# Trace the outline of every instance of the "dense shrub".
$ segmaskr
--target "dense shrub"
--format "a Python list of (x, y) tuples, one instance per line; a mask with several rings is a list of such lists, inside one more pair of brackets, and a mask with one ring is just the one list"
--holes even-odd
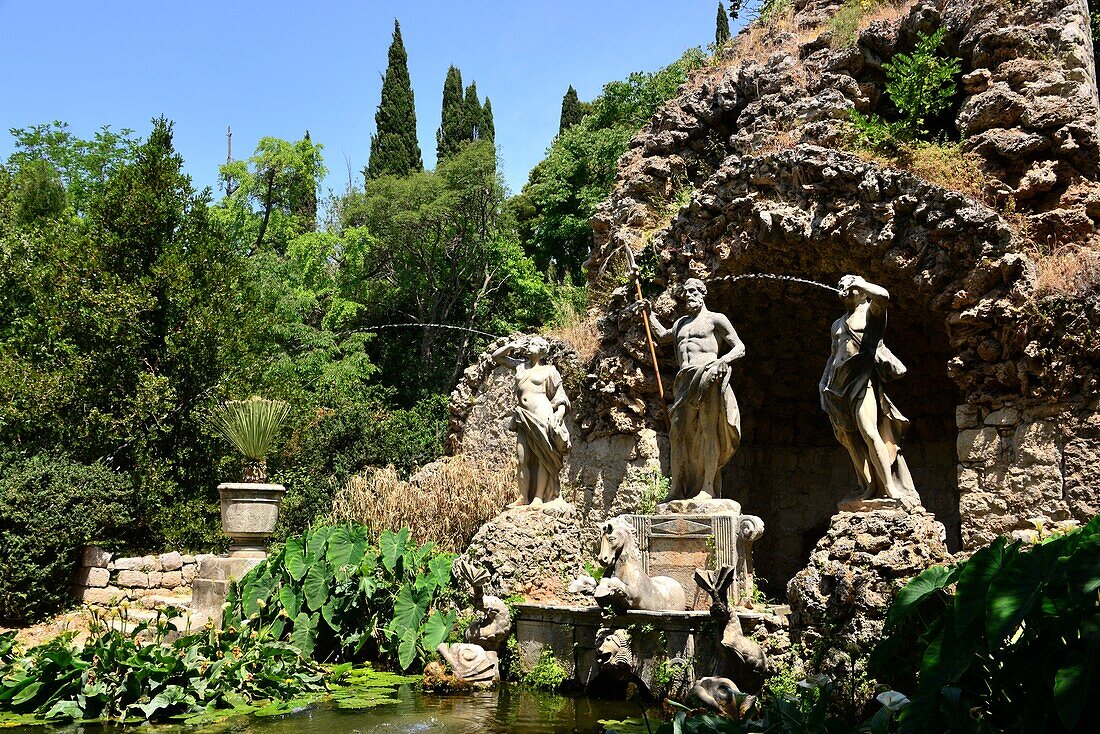
[(366, 668), (350, 669), (349, 665), (326, 668), (302, 656), (298, 648), (273, 638), (270, 626), (245, 623), (238, 629), (219, 630), (212, 628), (179, 637), (169, 621), (170, 613), (164, 612), (127, 635), (110, 627), (105, 619), (93, 618), (87, 642), (77, 645), (72, 631), (25, 652), (15, 644), (15, 632), (0, 634), (0, 728), (28, 724), (98, 721), (152, 722), (170, 719), (189, 725), (207, 725), (248, 714), (267, 717), (286, 715), (324, 699), (333, 699), (338, 709), (361, 709), (397, 701), (393, 688), (411, 679)]
[(447, 637), (458, 615), (435, 608), (450, 584), (453, 554), (437, 553), (431, 543), (415, 545), (407, 528), (395, 533), (388, 530), (379, 535), (377, 547), (368, 543), (366, 527), (354, 524), (315, 527), (302, 536), (288, 539), (284, 547), (257, 566), (229, 590), (223, 622), (228, 629), (246, 623), (267, 626), (275, 639), (285, 639), (305, 654), (320, 659), (377, 659), (407, 669), (417, 660), (424, 662)]
[(87, 466), (62, 457), (40, 454), (27, 459), (12, 459), (0, 468), (0, 618), (18, 621), (31, 621), (58, 610), (66, 602), (82, 545), (92, 540), (101, 541), (121, 538), (132, 521), (133, 486), (128, 478), (120, 476), (101, 464)]
[(901, 732), (1097, 731), (1096, 701), (1100, 698), (1100, 596), (1100, 516), (1083, 529), (1049, 539), (1032, 547), (1000, 539), (964, 561), (947, 567), (934, 566), (913, 579), (897, 596), (884, 628), (884, 639), (872, 658), (872, 674), (902, 690), (915, 690), (901, 718)]

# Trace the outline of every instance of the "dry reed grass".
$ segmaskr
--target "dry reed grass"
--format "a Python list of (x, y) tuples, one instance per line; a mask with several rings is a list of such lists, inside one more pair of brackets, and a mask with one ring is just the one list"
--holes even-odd
[(353, 477), (334, 495), (331, 513), (327, 519), (334, 523), (353, 521), (365, 524), (373, 541), (384, 531), (408, 527), (417, 543), (434, 542), (440, 549), (452, 552), (462, 552), (482, 524), (499, 514), (506, 504), (514, 499), (516, 491), (514, 468), (491, 469), (462, 455), (444, 458), (408, 481), (402, 480), (393, 467), (375, 469)]
[(600, 345), (600, 339), (597, 318), (594, 310), (586, 313), (579, 310), (571, 304), (565, 304), (560, 307), (555, 324), (552, 328), (544, 331), (545, 336), (561, 340), (573, 348), (578, 355), (582, 363), (586, 363), (598, 353)]
[(1100, 284), (1100, 252), (1091, 247), (1074, 244), (1061, 246), (1052, 250), (1035, 249), (1027, 253), (1035, 264), (1037, 272), (1033, 293), (1035, 300), (1053, 296), (1079, 295), (1097, 288)]

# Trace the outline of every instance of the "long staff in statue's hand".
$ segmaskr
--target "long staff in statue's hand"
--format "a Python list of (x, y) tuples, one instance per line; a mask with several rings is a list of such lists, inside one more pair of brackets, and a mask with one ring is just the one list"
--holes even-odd
[[(666, 402), (660, 370), (656, 354), (655, 344), (650, 326), (648, 308), (643, 308), (640, 312), (646, 336), (657, 385), (660, 403), (665, 423), (666, 431), (670, 431), (669, 414)], [(637, 301), (644, 304), (645, 300), (642, 294), (639, 277), (640, 269), (636, 262), (631, 248), (627, 245), (623, 247), (627, 261), (631, 279), (634, 283)]]

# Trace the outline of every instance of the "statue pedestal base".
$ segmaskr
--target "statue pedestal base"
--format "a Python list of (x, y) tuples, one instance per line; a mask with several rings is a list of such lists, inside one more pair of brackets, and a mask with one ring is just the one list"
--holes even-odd
[[(636, 531), (645, 571), (650, 576), (669, 576), (681, 583), (685, 590), (689, 610), (705, 610), (710, 608), (711, 598), (694, 582), (695, 569), (716, 569), (727, 564), (735, 569), (736, 579), (729, 591), (729, 604), (736, 607), (744, 598), (751, 598), (754, 588), (752, 557), (752, 544), (763, 533), (764, 523), (759, 517), (740, 514), (738, 505), (736, 511), (721, 513), (692, 514), (624, 515)], [(710, 502), (729, 502), (736, 506), (735, 502), (727, 500), (710, 500)]]

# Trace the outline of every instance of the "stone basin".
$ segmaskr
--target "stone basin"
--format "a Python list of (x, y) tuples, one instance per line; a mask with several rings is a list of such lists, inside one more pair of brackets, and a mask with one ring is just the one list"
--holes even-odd
[(222, 483), (218, 487), (221, 500), (222, 529), (231, 539), (229, 556), (241, 558), (265, 558), (268, 541), (275, 529), (279, 515), (279, 506), (286, 489), (282, 484), (240, 483)]
[[(569, 681), (577, 688), (588, 688), (610, 673), (599, 665), (597, 653), (601, 641), (600, 630), (624, 629), (633, 640), (634, 669), (629, 677), (651, 689), (658, 669), (670, 663), (683, 667), (681, 686), (705, 676), (720, 674), (722, 666), (719, 638), (721, 630), (709, 611), (629, 611), (621, 615), (603, 617), (603, 610), (596, 606), (589, 607), (539, 604), (518, 604), (516, 608), (515, 630), (520, 652), (520, 665), (525, 672), (538, 664), (545, 651), (549, 651), (565, 671)], [(768, 620), (778, 626), (786, 626), (790, 609), (786, 606), (772, 606), (761, 610), (737, 609), (736, 612), (747, 634), (761, 621)]]

